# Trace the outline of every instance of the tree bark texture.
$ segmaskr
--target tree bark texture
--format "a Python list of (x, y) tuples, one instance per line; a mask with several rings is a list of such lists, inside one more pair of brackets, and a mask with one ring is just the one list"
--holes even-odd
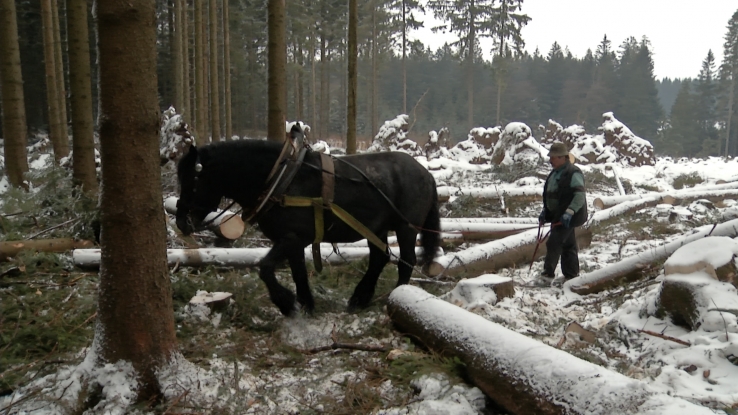
[(357, 99), (358, 77), (357, 58), (358, 60), (357, 33), (358, 19), (357, 0), (349, 0), (348, 45), (348, 86), (347, 109), (347, 136), (346, 150), (347, 154), (356, 154), (356, 145), (357, 133), (356, 128), (357, 124)]
[(183, 16), (183, 0), (174, 0), (174, 29), (172, 47), (173, 66), (174, 90), (174, 105), (178, 114), (182, 114), (184, 105), (183, 70), (183, 31), (183, 26), (182, 22)]
[(196, 137), (200, 145), (207, 143), (206, 110), (207, 112), (207, 105), (205, 96), (206, 80), (204, 72), (205, 68), (204, 51), (203, 8), (203, 0), (195, 0), (195, 6), (194, 12), (195, 38), (195, 106), (196, 115), (194, 119), (195, 123)]
[(570, 354), (520, 334), (453, 305), (413, 286), (403, 285), (392, 291), (387, 304), (387, 312), (395, 325), (433, 351), (460, 359), (465, 365), (467, 374), (476, 386), (511, 414), (626, 414), (667, 413), (666, 407), (677, 413), (708, 415), (712, 410), (671, 396), (652, 392), (641, 382), (580, 359)]
[(182, 29), (183, 43), (182, 47), (183, 53), (182, 60), (183, 58), (183, 103), (184, 107), (182, 112), (184, 119), (190, 123), (194, 120), (193, 115), (193, 110), (191, 96), (190, 53), (190, 10), (188, 0), (183, 0), (182, 21)]
[(130, 361), (139, 374), (138, 401), (160, 398), (161, 393), (156, 374), (158, 369), (168, 361), (176, 347), (170, 283), (166, 259), (166, 233), (165, 216), (161, 201), (161, 177), (158, 152), (160, 116), (158, 106), (156, 66), (156, 4), (154, 0), (108, 0), (98, 3), (97, 22), (99, 36), (100, 88), (101, 112), (100, 135), (103, 179), (101, 197), (101, 261), (98, 303), (98, 326), (96, 341), (100, 348), (100, 358), (105, 362)]
[(6, 173), (10, 184), (20, 188), (23, 184), (23, 174), (28, 171), (28, 165), (26, 153), (27, 130), (20, 56), (16, 15), (15, 0), (0, 0), (0, 91), (2, 95), (4, 152)]
[[(46, 85), (48, 110), (48, 115), (49, 137), (54, 150), (54, 157), (57, 163), (63, 157), (62, 153), (62, 141), (59, 94), (57, 90), (56, 67), (55, 58), (53, 13), (51, 9), (51, 0), (41, 0), (41, 11), (43, 30), (44, 58), (45, 62)], [(63, 138), (68, 140), (68, 136)]]
[(89, 195), (96, 195), (98, 187), (95, 159), (93, 110), (92, 105), (92, 98), (90, 54), (87, 0), (67, 0), (67, 20), (70, 96), (73, 142), (73, 177), (76, 183)]
[(60, 103), (59, 108), (60, 119), (62, 127), (62, 133), (66, 138), (65, 142), (66, 149), (63, 156), (68, 155), (69, 150), (67, 125), (68, 121), (67, 108), (67, 94), (65, 78), (64, 61), (62, 55), (62, 46), (59, 11), (59, 6), (56, 0), (52, 0), (52, 8), (54, 29), (55, 61), (57, 76), (56, 74), (58, 99)]
[(268, 0), (268, 81), (268, 115), (267, 140), (282, 142), (286, 139), (285, 121), (286, 103), (286, 19), (285, 0)]
[(225, 139), (229, 140), (233, 137), (232, 116), (231, 91), (231, 73), (230, 50), (230, 36), (229, 13), (229, 0), (223, 0), (223, 14), (222, 18), (223, 24), (223, 37), (224, 41), (223, 46), (223, 57), (224, 75), (223, 79), (224, 87), (224, 102), (225, 124)]
[(221, 140), (220, 115), (220, 103), (218, 67), (218, 23), (217, 0), (209, 0), (209, 12), (210, 56), (210, 98), (211, 130), (211, 141), (216, 142)]

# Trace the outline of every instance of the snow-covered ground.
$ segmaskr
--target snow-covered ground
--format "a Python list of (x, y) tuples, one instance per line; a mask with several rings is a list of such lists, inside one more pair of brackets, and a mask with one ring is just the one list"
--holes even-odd
[[(664, 270), (653, 280), (582, 297), (559, 287), (537, 287), (532, 284), (542, 268), (541, 259), (528, 266), (495, 270), (496, 275), (513, 278), (516, 295), (498, 302), (481, 292), (470, 311), (524, 335), (648, 384), (649, 388), (721, 411), (738, 407), (738, 367), (734, 356), (738, 356), (738, 327), (735, 314), (723, 313), (724, 325), (708, 325), (693, 332), (652, 315)], [(373, 352), (355, 351), (348, 353), (324, 353), (311, 358), (308, 369), (299, 371), (279, 365), (256, 372), (247, 352), (242, 361), (225, 361), (216, 354), (198, 365), (179, 358), (161, 376), (167, 399), (174, 401), (185, 396), (200, 407), (227, 408), (235, 413), (276, 414), (319, 413), (322, 409), (321, 398), (344, 399), (347, 384), (361, 385), (366, 375), (342, 368), (342, 361), (353, 359), (386, 359)], [(660, 245), (699, 225), (738, 217), (738, 202), (729, 199), (716, 204), (697, 200), (682, 206), (658, 206), (646, 208), (597, 228), (590, 246), (579, 251), (583, 274)], [(682, 178), (696, 180), (695, 189), (722, 181), (738, 181), (738, 159), (685, 159), (655, 158), (655, 164), (630, 167), (627, 163), (589, 164), (580, 166), (586, 177), (604, 177), (607, 183), (588, 184), (587, 204), (591, 215), (595, 198), (618, 194), (615, 173), (624, 182), (629, 193), (671, 192)], [(490, 192), (496, 194), (495, 204), (513, 200), (515, 195), (540, 192), (548, 165), (540, 160), (536, 172), (507, 182), (490, 163), (471, 163), (472, 157), (427, 159), (418, 155), (417, 160), (432, 172), (450, 199), (441, 212), (455, 217), (454, 202), (463, 196)], [(90, 358), (94, 350), (82, 350), (89, 357), (80, 365), (62, 368), (54, 374), (37, 379), (0, 398), (0, 412), (13, 414), (40, 413), (63, 413), (75, 403), (84, 376), (91, 376)], [(286, 319), (278, 317), (283, 341), (300, 349), (322, 346), (336, 329), (362, 338), (362, 344), (384, 344), (400, 351), (407, 348), (401, 337), (376, 339), (367, 334), (373, 325), (388, 324), (388, 318), (381, 313), (363, 312), (350, 317), (329, 313)], [(412, 382), (417, 395), (405, 405), (374, 410), (379, 414), (486, 414), (484, 395), (472, 385), (454, 384), (441, 373), (419, 376)], [(104, 399), (93, 413), (126, 413), (132, 396), (130, 370), (124, 363), (97, 370), (94, 376), (102, 383)], [(191, 307), (176, 311), (179, 321), (201, 321), (213, 326), (213, 335), (224, 335), (216, 330), (222, 316), (205, 308)], [(538, 217), (541, 201), (528, 201), (514, 209), (515, 216)], [(594, 336), (588, 341), (566, 329), (574, 323)], [(383, 396), (393, 396), (395, 387), (388, 379), (379, 386)], [(643, 329), (688, 342), (691, 346), (645, 334)], [(536, 143), (520, 144), (533, 150), (532, 160), (546, 151)], [(656, 228), (670, 227), (671, 232), (659, 233)], [(44, 168), (39, 158), (31, 168)], [(468, 241), (457, 249), (474, 246)], [(274, 359), (284, 358), (283, 353), (275, 353)], [(6, 187), (0, 178), (0, 193)], [(633, 223), (639, 223), (640, 229), (631, 229)], [(491, 302), (478, 301), (489, 297)]]

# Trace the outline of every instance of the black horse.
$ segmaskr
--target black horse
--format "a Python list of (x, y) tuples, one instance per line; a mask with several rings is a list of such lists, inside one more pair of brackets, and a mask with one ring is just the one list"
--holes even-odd
[[(416, 261), (415, 248), (417, 233), (422, 232), (423, 263), (429, 265), (439, 244), (440, 221), (435, 180), (429, 172), (409, 155), (397, 151), (335, 157), (335, 194), (333, 203), (346, 211), (386, 244), (389, 230), (395, 231), (400, 250), (398, 286), (408, 283)], [(206, 215), (216, 209), (223, 197), (231, 199), (248, 212), (254, 209), (265, 189), (267, 179), (280, 155), (282, 145), (274, 142), (257, 140), (240, 140), (216, 143), (197, 148), (193, 146), (178, 164), (180, 196), (177, 212), (177, 225), (185, 235), (200, 227)], [(313, 207), (286, 207), (277, 202), (258, 214), (257, 219), (260, 229), (275, 245), (260, 262), (260, 277), (266, 285), (272, 301), (285, 316), (295, 310), (295, 295), (276, 280), (275, 266), (285, 259), (289, 262), (296, 287), (297, 300), (308, 313), (314, 310), (314, 301), (309, 285), (303, 249), (313, 242), (316, 233)], [(284, 194), (292, 196), (320, 197), (322, 190), (322, 171), (319, 153), (308, 151)], [(374, 294), (379, 274), (390, 259), (388, 253), (369, 242), (370, 258), (368, 269), (349, 300), (349, 311), (368, 306)], [(323, 242), (353, 242), (363, 238), (356, 230), (325, 208)]]

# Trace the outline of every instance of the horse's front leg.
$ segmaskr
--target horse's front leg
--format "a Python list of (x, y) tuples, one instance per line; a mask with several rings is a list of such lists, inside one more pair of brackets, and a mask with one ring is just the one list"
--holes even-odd
[(259, 275), (260, 279), (264, 282), (269, 292), (271, 301), (278, 307), (283, 315), (288, 316), (294, 311), (295, 296), (291, 291), (280, 284), (275, 277), (275, 271), (276, 265), (282, 261), (285, 257), (285, 243), (279, 240), (259, 263), (260, 268)]
[(398, 279), (397, 286), (408, 284), (412, 274), (413, 268), (417, 262), (415, 251), (415, 245), (417, 237), (417, 231), (405, 224), (402, 228), (396, 231), (397, 239), (400, 250), (400, 259), (398, 262)]
[[(356, 287), (354, 292), (348, 303), (348, 311), (352, 312), (359, 308), (364, 308), (368, 306), (374, 294), (378, 278), (385, 265), (389, 262), (389, 258), (387, 254), (379, 248), (370, 243), (369, 246), (370, 251), (369, 262), (369, 266), (363, 278)], [(381, 238), (386, 244), (386, 234)]]
[(308, 275), (305, 262), (304, 247), (302, 243), (294, 234), (290, 234), (285, 249), (292, 273), (293, 280), (296, 287), (297, 300), (308, 314), (312, 314), (314, 307), (314, 301), (309, 284)]

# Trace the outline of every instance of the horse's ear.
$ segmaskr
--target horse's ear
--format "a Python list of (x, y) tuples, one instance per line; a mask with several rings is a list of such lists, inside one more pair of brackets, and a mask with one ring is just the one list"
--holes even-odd
[(190, 154), (197, 155), (197, 149), (195, 145), (194, 144), (190, 144), (187, 150), (187, 153)]

